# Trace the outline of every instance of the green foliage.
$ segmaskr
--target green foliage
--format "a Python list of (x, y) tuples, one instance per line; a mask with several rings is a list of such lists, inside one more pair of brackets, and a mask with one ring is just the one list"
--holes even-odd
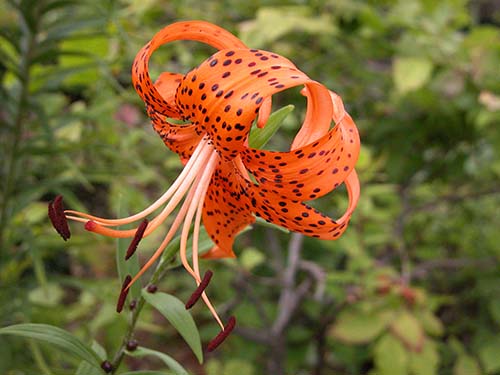
[(142, 347), (139, 347), (133, 351), (129, 351), (127, 354), (133, 357), (137, 357), (152, 356), (156, 357), (161, 360), (177, 375), (188, 375), (188, 372), (176, 361), (171, 357), (161, 352)]
[(95, 352), (70, 333), (57, 327), (43, 324), (19, 324), (6, 327), (0, 329), (0, 335), (10, 335), (26, 337), (49, 343), (77, 357), (98, 368), (102, 360), (99, 357)]
[(200, 363), (203, 363), (203, 356), (199, 334), (193, 319), (189, 313), (185, 308), (183, 303), (177, 298), (171, 295), (164, 293), (150, 293), (143, 289), (142, 295), (145, 300), (159, 311), (182, 336), (193, 351)]
[[(78, 2), (71, 0), (12, 0), (0, 3), (0, 316), (0, 374), (103, 374), (100, 361), (124, 355), (116, 374), (315, 374), (494, 375), (500, 371), (498, 334), (500, 327), (499, 245), (500, 113), (500, 16), (496, 1), (362, 0), (272, 1), (116, 0)], [(298, 259), (290, 258), (296, 238), (271, 226), (257, 225), (236, 240), (237, 260), (201, 261), (201, 267), (213, 269), (215, 275), (207, 291), (222, 313), (237, 315), (239, 329), (201, 366), (201, 345), (220, 332), (204, 308), (192, 309), (200, 331), (175, 295), (185, 301), (193, 290), (193, 281), (179, 269), (179, 237), (166, 248), (155, 276), (163, 293), (143, 293), (140, 283), (133, 287), (121, 315), (114, 310), (123, 276), (133, 274), (163, 239), (155, 233), (142, 240), (137, 254), (127, 262), (122, 261), (129, 242), (104, 240), (73, 225), (71, 242), (62, 242), (46, 220), (47, 201), (62, 193), (67, 207), (112, 217), (124, 212), (137, 213), (164, 192), (182, 168), (178, 158), (167, 150), (149, 125), (143, 106), (130, 84), (130, 67), (136, 52), (162, 27), (179, 19), (205, 19), (233, 31), (250, 46), (281, 53), (311, 77), (339, 94), (359, 127), (363, 146), (357, 168), (362, 182), (361, 201), (344, 236), (334, 243), (305, 238)], [(290, 144), (305, 113), (305, 100), (297, 90), (287, 90), (272, 99), (277, 110), (263, 129), (252, 129), (252, 141), (260, 147), (271, 138), (273, 147)], [(150, 66), (156, 75), (166, 69), (185, 73), (213, 51), (198, 44), (179, 42), (155, 52)], [(319, 209), (335, 217), (348, 204), (342, 190), (321, 199)], [(120, 351), (122, 340), (139, 339), (137, 351)], [(203, 231), (199, 253), (208, 251), (214, 245)], [(287, 308), (291, 315), (282, 329), (275, 322), (285, 318)], [(291, 286), (284, 277), (294, 270)], [(296, 305), (284, 303), (299, 295)]]

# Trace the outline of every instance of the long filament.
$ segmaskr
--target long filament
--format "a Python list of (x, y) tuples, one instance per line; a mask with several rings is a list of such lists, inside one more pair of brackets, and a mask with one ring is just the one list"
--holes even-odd
[(205, 161), (208, 155), (212, 151), (210, 147), (207, 147), (208, 141), (207, 139), (202, 139), (196, 148), (188, 162), (185, 166), (181, 173), (167, 191), (155, 202), (144, 210), (138, 213), (128, 217), (120, 219), (108, 219), (72, 210), (66, 210), (65, 213), (67, 218), (75, 221), (86, 222), (90, 220), (94, 221), (97, 224), (104, 226), (116, 226), (130, 223), (143, 218), (158, 208), (168, 200), (180, 187), (186, 178), (194, 178), (197, 172), (202, 168), (204, 163), (199, 161)]

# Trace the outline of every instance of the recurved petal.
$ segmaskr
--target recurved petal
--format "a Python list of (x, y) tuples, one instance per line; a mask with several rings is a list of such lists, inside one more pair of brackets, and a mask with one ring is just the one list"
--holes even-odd
[[(178, 89), (176, 101), (182, 116), (194, 123), (204, 127), (213, 141), (216, 148), (223, 157), (230, 159), (235, 157), (245, 149), (244, 145), (253, 122), (264, 104), (261, 115), (264, 120), (269, 110), (269, 98), (274, 94), (289, 88), (305, 84), (318, 85), (303, 73), (298, 70), (290, 61), (276, 54), (260, 50), (240, 49), (219, 51), (204, 62), (197, 68), (188, 73)], [(327, 129), (330, 125), (332, 113), (332, 104), (327, 90), (325, 90), (326, 104), (323, 112)]]
[(250, 183), (240, 175), (233, 161), (227, 161), (221, 160), (213, 176), (205, 198), (202, 218), (205, 229), (217, 246), (204, 257), (215, 258), (234, 257), (232, 246), (236, 235), (243, 229), (254, 222), (255, 218), (251, 211), (250, 201), (246, 193), (246, 188)]
[(332, 101), (329, 90), (321, 84), (316, 83), (314, 84), (308, 84), (300, 91), (307, 99), (307, 109), (304, 121), (299, 131), (294, 139), (290, 149), (294, 150), (305, 145), (312, 143), (322, 137), (329, 131), (333, 114), (333, 110)]
[(322, 137), (312, 143), (289, 152), (281, 152), (253, 149), (249, 148), (241, 154), (244, 165), (255, 177), (261, 187), (297, 201), (305, 201), (315, 199), (326, 194), (340, 185), (352, 171), (359, 155), (359, 136), (355, 125), (350, 116), (346, 114), (340, 123)]
[(213, 246), (209, 251), (201, 256), (204, 259), (213, 259), (232, 258), (236, 258), (236, 256), (232, 250), (231, 248), (225, 247), (225, 251), (218, 246)]
[(132, 81), (136, 90), (146, 104), (152, 107), (155, 111), (165, 115), (174, 117), (177, 112), (176, 108), (164, 98), (154, 85), (149, 74), (148, 66), (150, 57), (155, 50), (162, 45), (177, 40), (193, 40), (208, 44), (218, 49), (231, 48), (245, 48), (244, 43), (227, 31), (215, 25), (202, 21), (177, 22), (164, 28), (155, 35), (152, 40), (143, 47), (138, 53), (133, 64), (132, 73)]
[(266, 189), (261, 186), (255, 185), (248, 189), (248, 193), (251, 198), (252, 210), (259, 216), (269, 222), (279, 225), (292, 231), (298, 232), (309, 236), (324, 239), (337, 239), (346, 229), (352, 213), (359, 199), (359, 182), (354, 169), (345, 181), (349, 197), (349, 204), (347, 209), (340, 219), (334, 220), (312, 207), (306, 204), (288, 199), (280, 195)]
[(176, 91), (182, 80), (184, 76), (181, 74), (167, 72), (163, 72), (154, 83), (156, 89), (163, 99), (168, 103), (174, 108), (174, 112), (167, 114), (171, 117), (178, 118), (179, 113), (177, 112), (177, 108), (175, 108), (175, 99)]
[(201, 140), (203, 134), (198, 130), (198, 126), (193, 124), (177, 125), (172, 124), (166, 120), (164, 115), (157, 113), (153, 108), (148, 107), (147, 111), (152, 123), (154, 129), (159, 134), (166, 146), (179, 155), (184, 160), (189, 158)]

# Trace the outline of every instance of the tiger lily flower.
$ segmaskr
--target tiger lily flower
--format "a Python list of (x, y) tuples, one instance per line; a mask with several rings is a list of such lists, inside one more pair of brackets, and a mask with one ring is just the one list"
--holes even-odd
[[(202, 278), (198, 260), (198, 240), (201, 222), (216, 245), (203, 258), (234, 258), (233, 245), (235, 237), (241, 230), (254, 222), (256, 216), (293, 231), (323, 239), (336, 239), (344, 232), (359, 198), (359, 182), (354, 168), (360, 149), (359, 135), (354, 122), (345, 110), (340, 97), (306, 75), (287, 59), (271, 52), (248, 48), (235, 36), (223, 29), (203, 21), (177, 22), (163, 29), (138, 52), (132, 68), (132, 81), (137, 92), (144, 101), (154, 128), (168, 147), (179, 155), (185, 166), (176, 180), (162, 196), (150, 206), (135, 215), (119, 219), (107, 219), (71, 210), (62, 210), (60, 201), (54, 202), (51, 209), (53, 222), (65, 239), (70, 236), (62, 226), (64, 218), (84, 223), (87, 230), (109, 237), (133, 237), (128, 257), (134, 251), (141, 238), (150, 235), (180, 206), (161, 244), (135, 277), (126, 280), (122, 289), (122, 300), (125, 292), (158, 258), (177, 232), (181, 232), (180, 257), (183, 265), (199, 286), (186, 306), (189, 307), (202, 297), (223, 331), (208, 347), (212, 349), (225, 338), (234, 325), (234, 317), (225, 327), (204, 291), (212, 274), (209, 270)], [(248, 140), (250, 130), (258, 115), (257, 126), (264, 127), (271, 110), (271, 96), (281, 91), (300, 85), (308, 103), (305, 119), (288, 152), (261, 150), (249, 147)], [(215, 47), (218, 51), (185, 75), (164, 71), (153, 84), (148, 69), (149, 58), (158, 47), (176, 40), (195, 40)], [(349, 206), (339, 220), (334, 220), (305, 203), (327, 194), (343, 183), (347, 187)], [(192, 259), (187, 258), (187, 241), (194, 221)], [(140, 221), (138, 229), (122, 230), (114, 227)], [(146, 217), (155, 212), (156, 216), (148, 222)], [(182, 120), (180, 125), (170, 119)]]

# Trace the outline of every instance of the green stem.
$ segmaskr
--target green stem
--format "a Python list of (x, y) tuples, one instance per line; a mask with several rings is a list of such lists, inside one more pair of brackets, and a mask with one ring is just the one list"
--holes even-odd
[(54, 375), (53, 373), (48, 366), (38, 345), (35, 341), (29, 339), (29, 343), (32, 354), (35, 362), (42, 373), (48, 375)]
[(4, 249), (6, 228), (9, 215), (9, 202), (14, 189), (17, 169), (17, 165), (19, 161), (18, 154), (23, 132), (23, 122), (26, 112), (26, 104), (28, 99), (29, 93), (31, 58), (36, 42), (36, 31), (30, 30), (21, 14), (21, 22), (24, 30), (23, 37), (26, 41), (21, 41), (21, 51), (19, 67), (20, 79), (20, 91), (14, 113), (13, 130), (12, 139), (6, 156), (4, 160), (5, 177), (2, 191), (3, 197), (0, 207), (0, 249)]
[[(143, 308), (145, 303), (145, 299), (140, 294), (135, 307), (133, 311), (129, 326), (125, 334), (120, 347), (115, 354), (112, 363), (112, 374), (115, 374), (119, 367), (125, 355), (127, 344), (133, 337), (136, 325), (140, 314)], [(148, 283), (148, 285), (156, 285), (165, 275), (165, 270), (162, 266), (165, 262), (160, 261), (157, 266), (153, 274)]]

